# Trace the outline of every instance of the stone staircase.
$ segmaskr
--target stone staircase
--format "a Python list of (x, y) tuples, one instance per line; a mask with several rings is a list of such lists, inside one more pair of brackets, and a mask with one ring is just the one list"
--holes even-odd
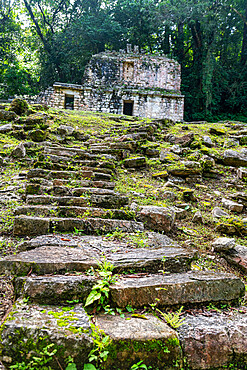
[[(26, 193), (26, 204), (15, 209), (14, 236), (29, 236), (20, 246), (20, 253), (0, 259), (0, 274), (13, 275), (17, 301), (1, 328), (1, 360), (6, 368), (40, 351), (48, 343), (53, 343), (57, 351), (50, 364), (52, 369), (65, 369), (67, 358), (71, 357), (79, 370), (88, 362), (88, 356), (93, 347), (93, 335), (89, 317), (84, 309), (85, 301), (99, 277), (89, 273), (101, 263), (112, 263), (116, 282), (110, 286), (109, 305), (122, 310), (125, 316), (98, 314), (92, 319), (96, 326), (112, 339), (107, 348), (109, 352), (107, 360), (100, 365), (102, 369), (128, 369), (140, 361), (154, 369), (210, 369), (225, 366), (238, 359), (234, 336), (230, 338), (230, 328), (243, 325), (238, 331), (238, 339), (244, 343), (247, 322), (245, 318), (215, 319), (214, 326), (218, 328), (218, 337), (227, 332), (228, 347), (221, 351), (222, 342), (215, 339), (215, 332), (210, 338), (210, 320), (199, 314), (193, 318), (185, 316), (185, 323), (176, 331), (150, 312), (154, 306), (162, 310), (172, 307), (200, 307), (207, 304), (236, 304), (244, 294), (245, 288), (243, 282), (233, 274), (191, 270), (191, 262), (197, 258), (195, 250), (184, 249), (165, 235), (147, 230), (145, 223), (136, 220), (139, 216), (128, 208), (128, 197), (114, 191), (117, 173), (115, 167), (119, 160), (125, 158), (126, 152), (134, 154), (138, 146), (135, 140), (125, 142), (117, 141), (109, 142), (102, 137), (99, 143), (90, 143), (86, 150), (73, 147), (53, 146), (44, 146), (43, 152), (34, 166), (27, 174)], [(128, 130), (119, 128), (119, 135), (135, 134), (137, 138), (146, 138), (153, 129), (145, 130), (142, 125), (132, 124)], [(198, 351), (198, 340), (205, 350), (200, 349), (200, 357), (193, 356), (192, 349)], [(146, 241), (140, 246), (130, 236), (140, 236)], [(200, 342), (203, 333), (207, 333), (209, 339)], [(221, 362), (218, 352), (227, 353)], [(123, 236), (119, 239), (114, 238), (114, 232)], [(201, 337), (195, 330), (200, 326)], [(237, 368), (246, 369), (247, 364)]]

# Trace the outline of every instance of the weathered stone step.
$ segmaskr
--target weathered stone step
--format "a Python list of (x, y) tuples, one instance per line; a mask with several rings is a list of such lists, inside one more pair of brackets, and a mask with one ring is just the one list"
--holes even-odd
[(166, 306), (212, 302), (225, 302), (238, 301), (244, 294), (245, 290), (244, 283), (238, 278), (232, 274), (205, 272), (197, 272), (191, 271), (186, 273), (174, 274), (151, 275), (146, 277), (134, 278), (128, 277), (120, 279), (115, 285), (111, 287), (111, 299), (113, 303), (119, 307), (125, 307), (130, 304), (133, 307), (143, 307), (155, 302), (158, 298), (157, 306)]
[(51, 170), (44, 168), (35, 168), (30, 170), (27, 174), (27, 178), (38, 177), (42, 177), (48, 179), (70, 179), (87, 178), (96, 181), (102, 181), (111, 182), (112, 177), (108, 174), (102, 173), (100, 173), (96, 171), (84, 171), (76, 169), (77, 170), (70, 171), (56, 170), (51, 166)]
[(92, 144), (88, 147), (91, 149), (96, 149), (94, 148), (99, 149), (97, 148), (104, 149), (108, 149), (109, 147), (110, 146), (105, 144), (107, 143), (96, 143)]
[(73, 187), (76, 188), (94, 188), (105, 189), (109, 189), (113, 190), (115, 186), (114, 182), (101, 181), (83, 180), (73, 180), (57, 179), (53, 179), (49, 180), (42, 177), (31, 177), (28, 184), (32, 185), (36, 184), (44, 186), (50, 186), (54, 188), (57, 187), (61, 186), (66, 187), (66, 185), (69, 189)]
[(67, 196), (63, 196), (39, 195), (28, 195), (26, 198), (26, 203), (30, 205), (39, 205), (43, 204), (46, 205), (50, 204), (51, 205), (55, 203), (60, 206), (82, 206), (82, 207), (91, 205), (92, 206), (96, 206), (104, 208), (119, 208), (127, 205), (129, 201), (127, 197), (116, 194), (111, 194), (101, 195), (93, 194), (87, 197), (83, 197)]
[(27, 215), (47, 217), (76, 217), (80, 216), (91, 217), (119, 219), (123, 219), (130, 220), (135, 218), (135, 213), (128, 210), (118, 209), (108, 209), (88, 207), (70, 206), (58, 206), (31, 205), (27, 206), (21, 206), (16, 208), (14, 212), (14, 216), (23, 215)]
[(228, 165), (226, 166), (241, 167), (247, 167), (247, 156), (246, 151), (242, 149), (240, 152), (229, 149), (230, 150), (226, 150), (223, 155), (223, 164)]
[(27, 176), (28, 179), (33, 178), (40, 178), (53, 179), (72, 179), (79, 178), (80, 176), (79, 170), (78, 172), (72, 171), (60, 171), (48, 170), (41, 168), (35, 168), (28, 171)]
[(89, 149), (92, 153), (97, 154), (115, 154), (122, 150), (120, 149), (109, 148), (109, 146), (102, 147), (98, 146), (100, 147), (90, 147)]
[(227, 311), (225, 312), (207, 312), (207, 316), (200, 314), (189, 315), (183, 316), (184, 320), (182, 325), (177, 329), (179, 337), (180, 344), (182, 348), (186, 363), (189, 369), (226, 369), (247, 370), (247, 344), (246, 340), (247, 336), (247, 314), (232, 311), (232, 312)]
[[(65, 370), (68, 356), (73, 358), (78, 370), (83, 370), (83, 364), (88, 363), (88, 355), (93, 346), (93, 341), (90, 336), (91, 330), (89, 319), (82, 306), (78, 305), (70, 309), (52, 306), (43, 306), (27, 304), (22, 301), (17, 301), (13, 311), (4, 323), (1, 330), (0, 359), (8, 369), (10, 365), (27, 361), (32, 353), (39, 353), (49, 344), (55, 345), (49, 349), (51, 352), (56, 349), (56, 356), (51, 356), (50, 368), (56, 370), (61, 370), (61, 365)], [(59, 363), (55, 358), (59, 359)], [(39, 345), (35, 346), (36, 342)]]
[(54, 179), (53, 182), (53, 186), (61, 186), (69, 184), (70, 185), (76, 187), (92, 187), (105, 189), (109, 189), (113, 190), (115, 186), (115, 183), (113, 182), (101, 181), (85, 180), (79, 181), (81, 180), (74, 180), (58, 179)]
[(94, 218), (86, 217), (85, 219), (81, 218), (61, 218), (35, 217), (22, 215), (20, 216), (16, 216), (14, 220), (13, 234), (16, 236), (20, 236), (43, 235), (53, 231), (54, 232), (74, 232), (76, 228), (85, 234), (104, 234), (113, 232), (117, 230), (125, 232), (132, 232), (143, 231), (144, 227), (142, 223), (133, 221), (121, 220)]
[(100, 160), (99, 158), (95, 159), (90, 159), (82, 160), (77, 158), (73, 158), (61, 156), (49, 155), (45, 155), (44, 157), (48, 162), (48, 160), (52, 162), (59, 163), (65, 161), (70, 163), (71, 164), (83, 166), (93, 167), (104, 168), (114, 168), (114, 164), (113, 161), (108, 161)]
[(44, 153), (47, 154), (58, 156), (76, 157), (75, 156), (78, 158), (85, 159), (91, 158), (91, 154), (87, 151), (82, 149), (69, 148), (63, 147), (56, 148), (58, 147), (45, 147), (44, 149)]
[(113, 174), (113, 171), (109, 168), (105, 167), (107, 166), (106, 162), (103, 162), (103, 164), (98, 166), (97, 167), (97, 163), (100, 163), (96, 161), (92, 162), (93, 166), (90, 166), (86, 165), (85, 161), (75, 160), (67, 161), (69, 160), (65, 157), (51, 156), (45, 156), (44, 158), (44, 162), (39, 162), (44, 164), (42, 165), (44, 166), (54, 164), (60, 164), (61, 162), (61, 166), (67, 168), (68, 164), (71, 165), (80, 166), (80, 171), (95, 171), (109, 174)]
[(87, 198), (79, 197), (66, 196), (62, 196), (42, 195), (28, 195), (26, 198), (26, 203), (29, 205), (50, 205), (55, 204), (61, 206), (79, 206), (84, 207), (88, 205), (88, 200)]
[(46, 185), (44, 186), (38, 183), (32, 183), (32, 182), (26, 184), (26, 195), (32, 195), (36, 194), (41, 195), (45, 193), (50, 194), (57, 196), (72, 196), (79, 197), (83, 195), (90, 195), (94, 194), (99, 195), (116, 195), (118, 194), (111, 189), (108, 189), (92, 187), (82, 187), (74, 188), (67, 186), (60, 186)]
[[(131, 234), (122, 234), (122, 235), (120, 240), (116, 239), (111, 235), (105, 236), (94, 236), (80, 235), (68, 234), (65, 238), (61, 235), (52, 234), (39, 236), (22, 242), (20, 246), (21, 250), (31, 249), (42, 246), (64, 246), (77, 247), (80, 243), (80, 248), (86, 248), (101, 253), (105, 256), (110, 250), (114, 250), (118, 251), (124, 250), (126, 254), (126, 249), (131, 248), (131, 250), (138, 248), (138, 242), (134, 241), (137, 236), (142, 244), (145, 248), (158, 248), (163, 247), (170, 248), (175, 247), (189, 255), (194, 255), (195, 251), (188, 252), (188, 250), (182, 248), (173, 240), (165, 235), (159, 233), (147, 231), (143, 233)], [(133, 242), (129, 242), (134, 239)]]
[[(91, 154), (87, 148), (87, 150), (72, 148), (61, 147), (59, 148), (49, 147), (51, 148), (45, 148), (44, 151), (45, 154), (48, 154), (56, 156), (76, 157), (82, 159), (97, 160), (98, 158), (98, 156), (92, 153)], [(110, 146), (106, 146), (107, 150), (109, 147)]]
[[(147, 366), (154, 366), (158, 370), (168, 370), (189, 368), (194, 370), (207, 369), (223, 369), (230, 368), (238, 370), (245, 370), (247, 350), (246, 345), (247, 323), (247, 315), (236, 312), (229, 312), (213, 313), (209, 311), (204, 314), (183, 315), (184, 322), (176, 331), (170, 328), (165, 322), (150, 314), (144, 314), (142, 319), (125, 312), (124, 317), (101, 314), (95, 316), (95, 325), (113, 340), (106, 349), (109, 353), (107, 359), (104, 364), (106, 369), (118, 370), (126, 370), (140, 361)], [(89, 320), (82, 306), (78, 304), (72, 307), (60, 307), (31, 304), (19, 299), (2, 326), (1, 335), (1, 349), (0, 359), (7, 368), (11, 365), (29, 359), (28, 355), (38, 348), (42, 349), (49, 344), (55, 344), (51, 349), (57, 349), (56, 357), (59, 358), (59, 366), (54, 356), (49, 364), (54, 370), (59, 370), (66, 367), (66, 361), (69, 355), (73, 358), (78, 370), (82, 370), (85, 363), (88, 363), (88, 355), (93, 346)]]
[(134, 152), (136, 149), (138, 145), (138, 142), (136, 141), (128, 141), (126, 142), (116, 142), (110, 143), (110, 148), (114, 149), (118, 149), (127, 150), (131, 152)]
[(93, 171), (99, 173), (108, 174), (112, 176), (113, 174), (114, 176), (114, 171), (111, 169), (104, 167), (93, 167), (87, 166), (83, 166), (79, 168), (81, 169), (79, 170), (84, 171)]
[(75, 196), (79, 197), (84, 194), (87, 193), (85, 194), (107, 195), (113, 195), (118, 196), (120, 195), (113, 191), (115, 190), (97, 188), (83, 187), (80, 187), (76, 188), (72, 188), (71, 191), (72, 195)]
[(112, 177), (111, 175), (106, 173), (100, 169), (96, 168), (96, 167), (89, 170), (84, 169), (84, 170), (80, 169), (78, 172), (78, 165), (76, 164), (70, 164), (65, 161), (62, 162), (64, 163), (45, 162), (41, 162), (39, 161), (34, 163), (34, 167), (52, 171), (54, 170), (62, 172), (67, 172), (67, 169), (69, 172), (73, 171), (77, 173), (77, 177), (81, 176), (81, 177), (89, 179), (108, 181), (112, 181)]
[[(55, 235), (41, 236), (29, 241), (24, 242), (20, 247), (27, 250), (14, 255), (5, 257), (0, 260), (0, 273), (12, 274), (22, 276), (27, 274), (32, 267), (32, 272), (39, 275), (46, 274), (88, 270), (91, 266), (96, 267), (98, 261), (103, 261), (104, 259), (114, 265), (114, 272), (118, 273), (123, 271), (148, 272), (157, 272), (160, 270), (175, 272), (189, 271), (191, 262), (195, 257), (195, 251), (190, 252), (177, 246), (173, 246), (172, 240), (164, 236), (161, 237), (155, 233), (149, 233), (148, 244), (151, 247), (140, 248), (136, 247), (134, 242), (128, 241), (113, 241), (101, 236), (73, 236), (69, 235), (63, 236)], [(67, 276), (68, 282), (73, 281), (73, 277)]]
[(125, 317), (106, 315), (101, 314), (95, 317), (97, 326), (102, 330), (112, 339), (112, 343), (108, 349), (109, 353), (105, 365), (105, 369), (120, 370), (129, 370), (132, 366), (140, 361), (147, 366), (154, 369), (167, 370), (182, 369), (182, 353), (176, 331), (172, 329), (164, 322), (150, 314), (144, 314), (145, 319), (137, 318), (130, 314), (125, 314)]
[(59, 305), (68, 303), (68, 301), (79, 301), (85, 304), (86, 299), (97, 279), (91, 276), (85, 275), (78, 275), (80, 276), (73, 275), (69, 276), (65, 275), (55, 275), (53, 276), (40, 276), (20, 277), (16, 278), (14, 283), (16, 296), (29, 298), (29, 302), (34, 302), (42, 304), (46, 304)]
[(36, 168), (31, 170), (27, 173), (27, 177), (30, 182), (36, 182), (40, 183), (41, 182), (37, 179), (53, 180), (53, 186), (59, 186), (68, 184), (80, 186), (85, 187), (90, 187), (107, 188), (112, 189), (115, 187), (115, 183), (111, 181), (93, 180), (80, 180), (81, 175), (79, 170), (78, 172), (72, 171), (51, 171), (43, 169)]

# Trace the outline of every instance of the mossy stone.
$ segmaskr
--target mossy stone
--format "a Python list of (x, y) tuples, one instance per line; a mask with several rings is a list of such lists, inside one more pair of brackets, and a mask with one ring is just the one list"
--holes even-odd
[(10, 105), (9, 111), (13, 111), (14, 112), (18, 115), (22, 115), (25, 114), (29, 107), (27, 101), (23, 99), (17, 98), (13, 100)]
[(34, 130), (30, 131), (28, 135), (30, 139), (34, 141), (35, 142), (41, 142), (45, 140), (47, 136), (47, 133), (45, 131), (38, 129), (36, 130)]

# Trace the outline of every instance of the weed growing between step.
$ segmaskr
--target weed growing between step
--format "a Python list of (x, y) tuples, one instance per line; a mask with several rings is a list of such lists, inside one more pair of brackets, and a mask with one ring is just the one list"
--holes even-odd
[[(104, 368), (103, 364), (107, 359), (109, 352), (109, 348), (111, 344), (112, 340), (109, 336), (105, 335), (104, 331), (100, 329), (95, 325), (91, 324), (92, 333), (91, 336), (93, 340), (94, 346), (94, 347), (89, 354), (89, 360), (90, 364), (85, 364), (84, 366), (84, 370), (95, 370)], [(94, 362), (95, 366), (91, 363)]]
[(127, 233), (122, 231), (117, 228), (114, 232), (106, 234), (105, 237), (106, 239), (113, 240), (121, 241), (121, 240), (131, 244), (133, 248), (145, 248), (149, 246), (148, 242), (148, 238), (146, 234), (146, 232), (139, 232), (141, 231), (131, 234), (132, 233)]
[[(28, 340), (23, 342), (22, 352), (20, 354), (21, 361), (14, 364), (9, 367), (12, 370), (52, 370), (51, 364), (55, 362), (61, 368), (62, 368), (58, 358), (56, 357), (59, 347), (53, 343), (49, 343), (46, 337), (41, 337), (35, 342), (32, 337)], [(65, 360), (67, 364), (65, 370), (77, 370), (76, 366), (73, 362), (73, 359), (70, 357)]]
[(100, 279), (96, 281), (98, 282), (92, 287), (92, 290), (86, 300), (85, 307), (91, 306), (96, 304), (96, 311), (99, 311), (107, 305), (109, 299), (110, 285), (116, 282), (115, 277), (114, 277), (112, 272), (114, 268), (112, 264), (108, 262), (107, 262), (105, 258), (103, 262), (99, 262), (98, 267), (99, 265), (98, 269), (95, 269), (96, 274), (100, 276)]
[(182, 325), (185, 318), (180, 319), (180, 316), (183, 309), (183, 305), (177, 312), (169, 312), (167, 313), (163, 312), (157, 308), (156, 309), (159, 314), (164, 318), (168, 325), (175, 329), (176, 329)]

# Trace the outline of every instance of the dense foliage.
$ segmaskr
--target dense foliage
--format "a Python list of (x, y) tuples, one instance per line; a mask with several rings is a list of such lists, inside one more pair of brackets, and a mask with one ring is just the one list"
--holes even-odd
[(182, 67), (182, 92), (185, 96), (185, 119), (193, 120), (204, 119), (209, 120), (231, 118), (246, 120), (247, 106), (247, 0), (99, 0), (0, 0), (0, 97), (6, 97), (16, 94), (33, 94), (57, 81), (80, 83), (84, 68), (91, 55), (104, 50), (125, 48), (127, 43), (138, 45), (147, 52), (163, 53), (178, 60)]

